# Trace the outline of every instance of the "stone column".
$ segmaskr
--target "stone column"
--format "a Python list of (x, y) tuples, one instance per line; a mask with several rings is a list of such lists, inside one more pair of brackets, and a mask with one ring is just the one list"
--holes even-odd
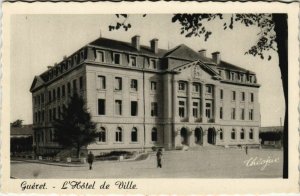
[(207, 146), (208, 144), (207, 139), (208, 139), (207, 135), (208, 137), (208, 132), (206, 127), (203, 127), (203, 146)]
[(218, 123), (219, 117), (219, 103), (218, 96), (219, 98), (218, 94), (219, 95), (218, 91), (219, 89), (215, 84), (214, 88), (213, 99), (213, 116), (215, 124), (217, 121)]
[(205, 83), (202, 84), (201, 93), (201, 108), (202, 122), (205, 123), (207, 122), (207, 119), (205, 115)]
[(193, 121), (192, 106), (192, 82), (190, 81), (188, 81), (187, 96), (187, 112), (188, 122), (192, 122)]
[(177, 120), (178, 121), (179, 116), (178, 115), (178, 109), (177, 106), (178, 108), (177, 92), (176, 94), (177, 90), (177, 85), (178, 87), (177, 79), (176, 81), (174, 77), (176, 76), (173, 76), (172, 86), (173, 90), (172, 88), (173, 105), (173, 122), (174, 124)]

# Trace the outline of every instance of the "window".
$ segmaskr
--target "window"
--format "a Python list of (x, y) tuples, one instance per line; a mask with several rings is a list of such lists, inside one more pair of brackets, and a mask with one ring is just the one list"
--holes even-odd
[(231, 72), (231, 80), (235, 80), (235, 73), (233, 72)]
[(115, 90), (122, 90), (122, 78), (118, 77), (115, 77)]
[(132, 56), (130, 56), (129, 63), (130, 66), (136, 67), (137, 65), (137, 61), (136, 57)]
[(220, 107), (220, 119), (223, 119), (223, 107)]
[(58, 87), (57, 90), (57, 98), (60, 99), (60, 87)]
[(240, 139), (244, 140), (245, 134), (245, 132), (243, 128), (240, 133)]
[(185, 116), (185, 101), (179, 101), (179, 116), (182, 118), (186, 117)]
[(193, 110), (193, 116), (194, 118), (198, 118), (199, 114), (198, 110), (199, 104), (198, 102), (193, 102), (193, 107), (192, 112)]
[(120, 100), (115, 100), (115, 114), (118, 115), (122, 115), (122, 101)]
[(135, 79), (131, 79), (130, 88), (135, 91), (139, 90), (138, 89), (138, 81)]
[(231, 113), (231, 119), (235, 119), (235, 115), (236, 109), (234, 108), (232, 108)]
[(249, 112), (249, 120), (253, 120), (253, 109), (250, 109)]
[(150, 61), (150, 68), (157, 69), (157, 67), (156, 60), (152, 59)]
[(45, 111), (43, 110), (41, 114), (42, 120), (43, 122), (45, 119)]
[(243, 120), (245, 119), (245, 109), (243, 108), (241, 108), (241, 115), (240, 119)]
[(38, 122), (42, 121), (41, 120), (41, 112), (39, 110), (38, 115)]
[(49, 91), (48, 94), (48, 99), (50, 103), (52, 100), (51, 95), (51, 91)]
[(137, 116), (138, 112), (138, 102), (136, 101), (131, 101), (131, 116)]
[(254, 102), (254, 95), (255, 94), (251, 93), (250, 92), (251, 102)]
[(212, 115), (212, 103), (206, 103), (205, 107), (206, 105), (205, 114), (208, 119), (211, 119)]
[(53, 120), (57, 119), (56, 118), (56, 108), (53, 108)]
[(62, 97), (66, 96), (65, 95), (65, 85), (63, 85), (62, 88)]
[(50, 108), (49, 113), (49, 121), (52, 121), (52, 110)]
[(61, 115), (61, 109), (59, 105), (58, 108), (58, 115), (57, 113), (58, 119), (60, 119)]
[(53, 101), (55, 101), (56, 97), (56, 92), (54, 88), (52, 92)]
[(200, 92), (200, 85), (197, 83), (193, 83), (193, 92)]
[(249, 139), (253, 139), (253, 129), (250, 129), (249, 135)]
[(98, 62), (104, 62), (104, 52), (102, 51), (96, 51), (96, 57), (95, 61)]
[(156, 128), (152, 128), (151, 133), (151, 141), (153, 142), (157, 142), (157, 134), (158, 136), (157, 129)]
[(184, 82), (179, 82), (178, 86), (179, 84), (178, 89), (184, 91), (186, 87), (186, 83)]
[(157, 102), (151, 102), (151, 116), (158, 116), (158, 109)]
[(206, 85), (206, 93), (211, 94), (212, 92), (212, 86), (210, 85)]
[(121, 55), (120, 54), (116, 54), (115, 52), (114, 56), (113, 61), (114, 59), (114, 64), (121, 64)]
[(245, 92), (241, 92), (241, 101), (243, 101), (244, 103), (245, 99)]
[(98, 99), (98, 115), (105, 115), (105, 99)]
[(82, 75), (79, 79), (79, 87), (81, 91), (83, 88), (83, 78)]
[(220, 99), (223, 100), (223, 89), (220, 89)]
[(77, 82), (75, 78), (73, 81), (73, 91), (75, 92), (77, 89)]
[(67, 87), (67, 93), (70, 94), (71, 92), (71, 84), (72, 83), (68, 82)]
[(38, 114), (39, 113), (35, 112), (35, 122), (38, 122)]
[(223, 140), (223, 130), (221, 128), (219, 134), (220, 140)]
[(41, 102), (43, 105), (44, 101), (44, 94), (41, 94)]
[(151, 90), (156, 90), (157, 88), (157, 82), (151, 81)]
[(232, 91), (232, 101), (235, 101), (236, 99), (236, 92), (234, 91)]
[(106, 89), (106, 80), (105, 76), (100, 76), (99, 74), (98, 79), (98, 85), (99, 89), (103, 90)]
[(116, 130), (115, 135), (115, 141), (118, 142), (122, 142), (122, 130), (119, 126)]
[(131, 142), (137, 142), (138, 140), (138, 133), (136, 128), (134, 126), (131, 131)]
[(233, 139), (234, 141), (235, 137), (235, 129), (232, 129), (231, 134), (231, 139)]
[(98, 134), (98, 141), (101, 142), (106, 142), (106, 131), (104, 127), (100, 127), (100, 130)]

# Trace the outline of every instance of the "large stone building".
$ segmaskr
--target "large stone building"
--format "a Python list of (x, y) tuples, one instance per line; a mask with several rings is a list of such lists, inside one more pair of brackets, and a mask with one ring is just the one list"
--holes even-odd
[(217, 145), (222, 146), (259, 145), (260, 109), (258, 101), (258, 86), (255, 73), (223, 61), (219, 52), (212, 53), (212, 58), (206, 57), (206, 50), (195, 51), (183, 44), (169, 50), (158, 49), (158, 39), (151, 40), (149, 46), (140, 45), (140, 36), (133, 36), (131, 42), (125, 42), (104, 38), (100, 38), (88, 44), (56, 64), (40, 75), (35, 77), (30, 90), (33, 98), (34, 140), (39, 150), (44, 150), (58, 148), (57, 144), (53, 142), (54, 136), (51, 124), (61, 111), (63, 104), (67, 104), (70, 95), (75, 91), (82, 95), (86, 101), (87, 107), (97, 125), (99, 136), (96, 143), (89, 145), (88, 149), (101, 151), (150, 149), (153, 145), (173, 149), (185, 145), (190, 147), (194, 146)]

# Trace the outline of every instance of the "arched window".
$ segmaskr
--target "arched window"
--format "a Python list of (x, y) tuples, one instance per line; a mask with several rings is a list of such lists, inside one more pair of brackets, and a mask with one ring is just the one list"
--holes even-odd
[(249, 134), (249, 139), (253, 139), (253, 129), (251, 127)]
[(235, 139), (235, 133), (236, 135), (235, 130), (236, 129), (232, 129), (231, 134), (231, 139)]
[(138, 133), (136, 128), (134, 126), (131, 131), (131, 141), (133, 142), (137, 142), (138, 140)]
[(223, 131), (224, 130), (220, 129), (220, 135), (219, 133), (220, 140), (223, 140)]
[(99, 132), (98, 135), (99, 142), (106, 142), (106, 131), (104, 127), (101, 127)]
[(157, 142), (157, 130), (154, 126), (154, 128), (152, 128), (151, 135), (151, 141), (153, 142)]
[(240, 139), (242, 139), (242, 141), (245, 137), (245, 133), (244, 129), (241, 129), (240, 135)]
[(116, 130), (115, 134), (115, 138), (116, 142), (122, 142), (122, 130), (119, 126)]

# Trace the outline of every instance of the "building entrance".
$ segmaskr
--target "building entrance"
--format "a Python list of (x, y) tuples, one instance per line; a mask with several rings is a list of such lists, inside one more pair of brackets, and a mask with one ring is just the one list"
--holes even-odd
[(180, 132), (181, 138), (181, 144), (186, 145), (188, 145), (188, 132), (186, 128), (182, 128)]
[(207, 136), (208, 142), (209, 144), (213, 144), (213, 146), (216, 142), (216, 132), (214, 128), (209, 128), (208, 131), (208, 135)]
[(195, 136), (194, 134), (195, 138), (195, 143), (200, 145), (203, 144), (203, 132), (201, 128), (196, 128), (194, 132)]

